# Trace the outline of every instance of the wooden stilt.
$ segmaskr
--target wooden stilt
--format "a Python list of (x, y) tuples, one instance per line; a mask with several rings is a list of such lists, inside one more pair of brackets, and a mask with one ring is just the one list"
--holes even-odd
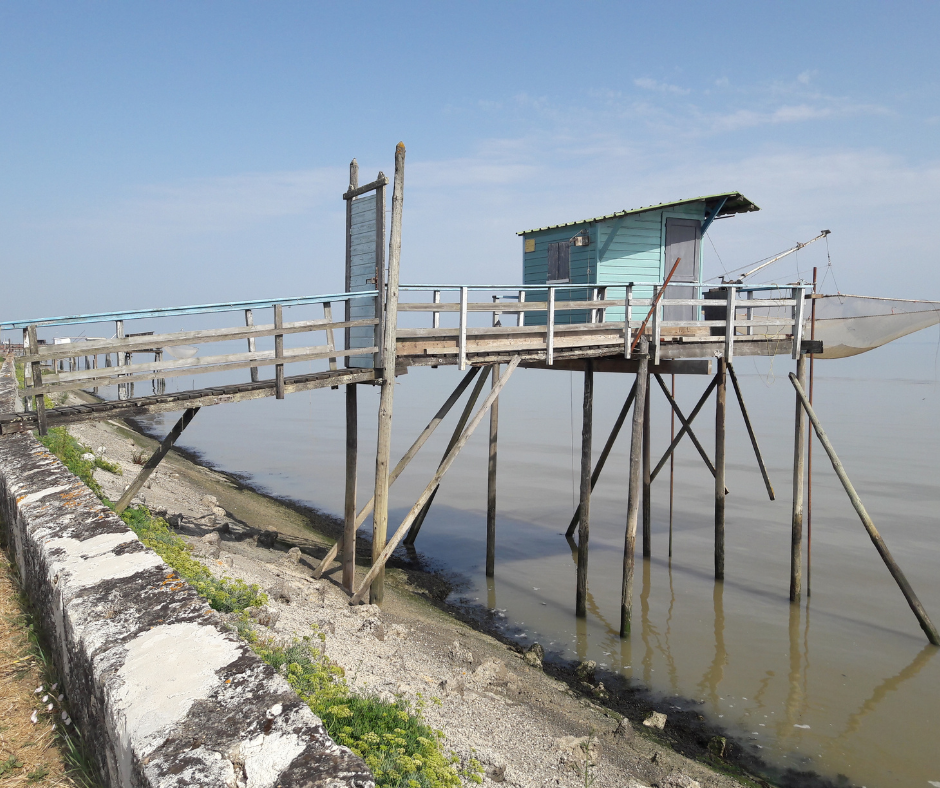
[[(459, 438), (469, 418), (486, 382), (488, 369), (479, 378), (466, 404), (442, 458), (442, 463)], [(437, 493), (436, 487), (415, 519), (404, 541), (405, 545), (413, 545)]]
[[(250, 327), (254, 325), (253, 320), (253, 311), (250, 309), (245, 309), (245, 322), (246, 326)], [(259, 371), (258, 367), (250, 367), (250, 380), (254, 383), (259, 381)], [(248, 346), (248, 350), (251, 354), (256, 351), (256, 340), (253, 336), (247, 339)]]
[[(497, 452), (498, 422), (498, 397), (493, 403), (490, 410), (490, 422), (488, 468), (487, 525), (486, 560), (485, 573), (486, 577), (493, 577), (495, 573), (496, 506)], [(492, 384), (494, 388), (498, 385), (500, 374), (500, 364), (493, 366)]]
[(769, 497), (771, 501), (775, 500), (775, 494), (764, 462), (759, 447), (756, 435), (754, 431), (744, 402), (742, 393), (732, 364), (728, 363), (727, 368), (745, 424)]
[[(807, 447), (807, 495), (806, 514), (807, 536), (807, 560), (806, 587), (807, 597), (811, 597), (811, 570), (812, 548), (812, 492), (813, 470), (813, 443), (810, 438)], [(815, 341), (816, 311), (817, 267), (813, 267), (813, 299), (811, 303), (811, 341)], [(809, 404), (813, 405), (814, 387), (814, 364), (815, 354), (810, 354), (809, 365)]]
[[(792, 504), (791, 537), (790, 586), (789, 596), (791, 603), (796, 601), (801, 597), (802, 574), (802, 537), (803, 515), (803, 498), (806, 414), (798, 395), (796, 401), (793, 476), (792, 488), (793, 492)], [(800, 354), (798, 358), (796, 376), (801, 386), (805, 386), (806, 378), (805, 354)]]
[[(34, 407), (37, 414), (39, 434), (43, 436), (47, 435), (47, 424), (44, 395), (39, 393), (34, 400)], [(27, 330), (28, 334), (30, 353), (34, 355), (39, 354), (39, 346), (36, 327), (35, 325), (30, 325)], [(31, 364), (32, 370), (32, 383), (34, 387), (42, 387), (41, 362), (36, 362)]]
[(649, 385), (649, 380), (647, 380), (647, 395), (644, 402), (643, 421), (643, 440), (642, 463), (643, 487), (642, 512), (642, 550), (644, 558), (651, 557), (651, 459), (650, 455), (651, 449), (651, 442), (650, 437), (651, 429)]
[(897, 583), (930, 643), (940, 647), (940, 635), (898, 564), (896, 563), (861, 501), (819, 420), (807, 398), (803, 385), (798, 376), (791, 373), (789, 377), (796, 390), (799, 403), (810, 419), (814, 430), (862, 523), (876, 548)]
[(140, 472), (115, 505), (113, 510), (119, 515), (124, 511), (147, 480), (151, 475), (199, 410), (199, 408), (189, 408), (184, 413), (145, 464)]
[[(115, 323), (116, 330), (115, 335), (118, 340), (124, 337), (124, 327), (123, 320), (117, 320)], [(118, 399), (121, 400), (127, 399), (127, 389), (126, 384), (118, 384)], [(120, 367), (124, 365), (124, 354), (120, 352), (115, 353), (116, 366)]]
[(346, 468), (344, 512), (344, 525), (342, 563), (342, 584), (351, 594), (355, 588), (356, 525), (358, 454), (358, 417), (357, 384), (348, 384), (345, 391), (346, 411)]
[[(593, 490), (606, 463), (608, 457), (620, 432), (630, 408), (636, 396), (636, 383), (634, 382), (609, 436), (607, 441), (595, 466), (591, 479), (591, 490)], [(574, 514), (565, 534), (566, 538), (571, 538), (580, 518), (580, 504)]]
[(482, 420), (519, 363), (520, 359), (517, 355), (509, 363), (505, 372), (468, 425), (435, 474), (392, 537), (373, 561), (373, 565), (363, 580), (359, 589), (350, 600), (351, 605), (359, 604), (364, 597), (366, 592), (381, 574), (386, 563), (407, 532), (411, 524), (445, 474)]
[[(675, 468), (674, 453), (670, 457), (670, 476), (669, 499), (669, 521), (668, 544), (668, 556), (671, 560), (673, 553), (673, 523), (674, 501), (674, 472)], [(675, 439), (675, 411), (671, 408), (671, 419), (670, 442)], [(671, 374), (671, 395), (672, 401), (675, 401), (675, 374)]]
[(395, 366), (397, 349), (396, 338), (404, 179), (405, 147), (401, 141), (396, 148), (388, 263), (388, 277), (382, 359), (383, 366), (378, 421), (373, 528), (372, 563), (368, 585), (371, 603), (380, 604), (384, 598), (384, 563), (382, 556), (386, 544), (388, 512), (389, 469), (391, 442), (391, 431), (395, 377)]
[(628, 506), (628, 512), (626, 525), (621, 606), (620, 638), (630, 637), (631, 629), (634, 567), (635, 561), (635, 546), (639, 509), (641, 472), (642, 438), (645, 404), (645, 400), (648, 395), (648, 348), (646, 339), (642, 337), (639, 348), (639, 365), (636, 381), (636, 397), (633, 416), (630, 459)]
[[(481, 369), (474, 366), (464, 377), (461, 382), (425, 428), (409, 449), (403, 456), (389, 476), (390, 487), (397, 479), (437, 427), (446, 416), (472, 380)], [(313, 576), (318, 579), (343, 548), (345, 538), (340, 538), (330, 549), (314, 571)], [(372, 512), (375, 498), (371, 497), (367, 504), (360, 510), (354, 521), (356, 531)]]
[(725, 496), (726, 450), (725, 441), (726, 411), (726, 360), (723, 356), (718, 362), (716, 397), (716, 407), (715, 508), (715, 533), (714, 554), (715, 576), (716, 580), (724, 580), (725, 536)]
[(592, 449), (593, 393), (593, 362), (588, 358), (585, 363), (583, 405), (582, 441), (580, 485), (580, 513), (578, 535), (577, 585), (576, 594), (576, 616), (586, 617), (586, 609), (590, 508)]
[[(275, 373), (276, 399), (285, 399), (284, 378), (284, 364), (275, 364)], [(274, 325), (275, 329), (283, 329), (283, 306), (277, 303), (274, 307)], [(283, 358), (284, 354), (283, 343), (283, 334), (278, 334), (274, 336), (275, 346), (275, 358)]]

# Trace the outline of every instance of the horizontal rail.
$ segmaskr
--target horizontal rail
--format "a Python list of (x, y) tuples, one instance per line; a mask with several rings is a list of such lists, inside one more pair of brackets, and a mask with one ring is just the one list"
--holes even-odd
[(234, 340), (353, 327), (374, 325), (379, 321), (372, 319), (332, 322), (324, 319), (284, 323), (283, 328), (275, 328), (273, 324), (189, 331), (133, 337), (39, 346), (39, 353), (22, 356), (24, 362), (71, 358), (111, 352), (142, 352), (158, 348)]
[[(503, 302), (468, 302), (466, 308), (468, 312), (486, 312), (509, 313), (547, 310), (548, 302), (543, 301)], [(604, 309), (626, 306), (626, 299), (606, 299), (604, 300), (556, 301), (554, 305), (556, 311), (569, 310)], [(400, 302), (398, 308), (399, 312), (459, 312), (461, 308), (460, 302), (438, 302), (434, 303)], [(762, 307), (793, 307), (796, 302), (792, 299), (756, 299), (735, 302), (737, 309), (741, 310)], [(727, 306), (727, 300), (711, 299), (661, 299), (658, 303), (662, 306), (703, 306), (722, 307)], [(631, 304), (638, 307), (648, 306), (652, 305), (652, 299), (631, 299)], [(691, 325), (699, 325), (702, 321), (686, 321)]]
[[(126, 374), (121, 370), (128, 370), (127, 366), (107, 368), (114, 372), (105, 379), (87, 379), (47, 384), (40, 387), (25, 388), (21, 393), (25, 396), (31, 396), (79, 389), (90, 382), (98, 386), (117, 385), (189, 375), (230, 371), (248, 368), (326, 359), (333, 357), (368, 355), (377, 352), (375, 347), (346, 350), (329, 348), (325, 350), (297, 355), (290, 355), (291, 351), (280, 357), (274, 357), (272, 352), (268, 358), (255, 359), (258, 353), (241, 355), (251, 360), (216, 364), (211, 366), (175, 368), (169, 370), (137, 374)], [(204, 361), (213, 357), (204, 357)]]
[(0, 322), (0, 329), (21, 329), (33, 325), (38, 327), (106, 322), (117, 320), (125, 320), (235, 311), (254, 309), (272, 308), (278, 304), (282, 306), (298, 306), (359, 298), (375, 297), (379, 294), (377, 290), (359, 292), (285, 298), (237, 301), (178, 307), (170, 307), (106, 312), (67, 316)]
[[(412, 291), (416, 292), (427, 291), (460, 291), (462, 287), (467, 287), (468, 291), (489, 291), (498, 290), (512, 292), (542, 290), (549, 288), (564, 289), (643, 287), (661, 287), (663, 283), (659, 281), (622, 281), (618, 282), (593, 282), (550, 284), (542, 283), (518, 285), (462, 285), (418, 284), (400, 285), (400, 292)], [(730, 284), (719, 286), (732, 288), (739, 292), (751, 292), (791, 290), (795, 288), (805, 290), (813, 286), (792, 284), (780, 285), (744, 285)], [(685, 286), (706, 287), (703, 284), (675, 282), (668, 286)]]

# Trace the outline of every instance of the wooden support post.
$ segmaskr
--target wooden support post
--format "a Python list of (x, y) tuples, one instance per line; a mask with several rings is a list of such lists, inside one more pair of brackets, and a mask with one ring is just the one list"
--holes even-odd
[(628, 285), (625, 289), (625, 311), (624, 334), (624, 356), (628, 359), (632, 358), (633, 346), (633, 341), (631, 325), (632, 315), (632, 285)]
[[(498, 397), (493, 403), (490, 410), (490, 421), (488, 467), (486, 551), (485, 576), (494, 577), (495, 573), (496, 508), (497, 452), (498, 424)], [(493, 367), (492, 380), (492, 385), (494, 389), (498, 384), (500, 376), (500, 365), (496, 363)]]
[(405, 146), (401, 141), (396, 147), (391, 226), (389, 242), (389, 264), (386, 307), (384, 315), (382, 370), (382, 379), (378, 417), (372, 551), (372, 566), (369, 573), (369, 583), (363, 586), (370, 588), (370, 602), (380, 604), (384, 598), (384, 562), (382, 556), (386, 545), (388, 514), (389, 473), (393, 403), (395, 382), (396, 340), (403, 201)]
[[(253, 311), (250, 309), (245, 309), (245, 326), (250, 327), (254, 326), (253, 319)], [(253, 384), (259, 381), (259, 371), (258, 367), (250, 367), (250, 379)], [(252, 337), (247, 338), (248, 352), (253, 354), (256, 350), (256, 339)]]
[(804, 311), (804, 290), (800, 287), (794, 287), (791, 291), (794, 302), (793, 310), (793, 326), (792, 333), (793, 337), (792, 358), (796, 361), (802, 354), (802, 342)]
[(554, 341), (555, 307), (555, 286), (548, 286), (548, 293), (546, 322), (546, 364), (550, 367), (553, 363)]
[[(441, 461), (443, 463), (451, 450), (458, 440), (468, 420), (485, 384), (488, 370), (478, 379), (459, 419)], [(437, 493), (437, 488), (435, 488), (429, 498), (416, 517), (404, 541), (405, 545), (413, 545)]]
[[(791, 602), (797, 602), (801, 596), (802, 574), (802, 540), (804, 468), (806, 415), (798, 394), (796, 400), (794, 451), (793, 467), (791, 537), (790, 586), (789, 597)], [(796, 377), (801, 387), (805, 386), (806, 378), (805, 354), (800, 354), (798, 358)]]
[(187, 409), (145, 464), (140, 472), (115, 505), (113, 510), (119, 515), (124, 511), (138, 492), (155, 470), (199, 410), (199, 407)]
[[(345, 246), (345, 271), (344, 292), (349, 293), (352, 285), (351, 279), (352, 253), (352, 199), (345, 199), (346, 219)], [(350, 163), (349, 192), (358, 188), (358, 164), (355, 158)], [(345, 302), (345, 321), (349, 323), (352, 319), (351, 299), (347, 298)], [(345, 349), (350, 349), (350, 328), (346, 327), (344, 331), (344, 345)], [(347, 356), (345, 360), (345, 366), (349, 368), (351, 359)], [(380, 346), (376, 342), (376, 347)]]
[[(446, 416), (481, 368), (473, 367), (465, 376), (412, 445), (399, 461), (389, 476), (389, 486), (393, 485), (397, 479), (437, 427)], [(345, 539), (341, 537), (330, 549), (315, 569), (313, 574), (314, 578), (319, 578), (327, 567), (343, 549)], [(353, 517), (356, 532), (373, 510), (374, 497)]]
[[(376, 288), (377, 292), (375, 314), (377, 321), (374, 332), (374, 339), (375, 345), (378, 349), (373, 357), (373, 365), (375, 369), (381, 369), (387, 367), (384, 358), (384, 336), (385, 326), (384, 317), (386, 308), (385, 255), (385, 214), (386, 196), (385, 177), (383, 172), (379, 171), (377, 180), (381, 184), (376, 188), (375, 209), (376, 235), (375, 240), (376, 276)], [(395, 298), (397, 316), (397, 302), (398, 294), (396, 289)]]
[(651, 327), (651, 333), (652, 349), (651, 360), (653, 364), (659, 364), (660, 360), (661, 318), (662, 305), (658, 302), (660, 294), (665, 295), (665, 287), (654, 286), (653, 291), (654, 304), (652, 308)]
[[(643, 479), (642, 516), (642, 552), (645, 559), (651, 557), (651, 455), (651, 409), (649, 391), (649, 380), (647, 380), (647, 396), (644, 401), (643, 426), (642, 471)], [(653, 345), (653, 353), (655, 354), (656, 345)]]
[(775, 494), (764, 462), (759, 447), (756, 435), (754, 431), (744, 402), (742, 393), (732, 364), (728, 363), (727, 368), (749, 436), (769, 497), (771, 501), (775, 500)]
[[(284, 384), (284, 364), (275, 364), (276, 399), (284, 399), (285, 395)], [(283, 307), (279, 304), (274, 304), (274, 329), (283, 329)], [(283, 349), (283, 334), (276, 334), (274, 338), (275, 344), (275, 358), (283, 358), (284, 354)]]
[[(440, 312), (436, 311), (432, 313), (432, 328), (440, 328)], [(432, 300), (433, 303), (438, 304), (441, 302), (441, 290), (434, 290)]]
[(459, 334), (459, 367), (460, 371), (466, 370), (467, 360), (466, 350), (467, 332), (467, 316), (468, 288), (465, 286), (460, 288)]
[(583, 618), (586, 617), (590, 505), (591, 489), (593, 396), (593, 363), (590, 358), (585, 360), (581, 459), (579, 519), (576, 597), (576, 616)]
[(645, 410), (645, 401), (648, 395), (648, 344), (646, 338), (641, 338), (638, 349), (640, 357), (636, 381), (636, 396), (633, 415), (629, 474), (628, 513), (626, 522), (621, 605), (620, 638), (630, 637), (632, 618), (633, 581), (635, 558), (635, 544), (639, 510), (643, 422), (643, 414)]
[[(38, 394), (34, 400), (34, 407), (37, 414), (38, 428), (39, 434), (43, 436), (47, 435), (47, 423), (44, 398), (44, 394)], [(28, 333), (30, 353), (34, 355), (39, 354), (39, 345), (37, 335), (37, 330), (35, 325), (28, 326)], [(32, 383), (33, 387), (42, 387), (41, 362), (36, 362), (32, 364)]]
[(715, 508), (714, 512), (715, 524), (714, 558), (715, 580), (724, 580), (725, 537), (726, 453), (726, 360), (723, 356), (718, 362), (716, 398), (715, 479)]
[[(116, 330), (115, 335), (117, 339), (122, 339), (124, 336), (124, 329), (123, 320), (117, 320), (115, 323)], [(126, 384), (122, 384), (118, 383), (118, 399), (123, 400), (127, 399), (127, 389)], [(116, 366), (120, 367), (124, 365), (124, 353), (119, 351), (120, 352), (115, 353), (116, 361)]]
[[(671, 560), (673, 553), (673, 530), (674, 496), (674, 478), (675, 462), (673, 453), (670, 457), (670, 476), (669, 499), (669, 520), (668, 543), (668, 556)], [(675, 436), (675, 410), (671, 408), (670, 417), (670, 441), (674, 440)], [(675, 374), (671, 374), (671, 401), (675, 402)]]
[(898, 585), (931, 645), (940, 646), (940, 635), (901, 569), (894, 559), (860, 499), (807, 397), (803, 386), (804, 382), (791, 372), (789, 376), (797, 392), (798, 401), (809, 417), (817, 437), (829, 457), (835, 471), (870, 538)]
[[(407, 532), (411, 524), (445, 474), (482, 420), (519, 363), (520, 357), (516, 356), (509, 362), (505, 373), (490, 393), (434, 475), (393, 536), (384, 546), (381, 552), (373, 561), (373, 565), (363, 580), (358, 590), (349, 601), (351, 605), (359, 604), (367, 592), (381, 576), (386, 563)], [(374, 599), (374, 587), (371, 593)], [(376, 510), (378, 513), (378, 498)]]
[[(603, 468), (625, 421), (626, 416), (635, 398), (637, 387), (635, 381), (616, 420), (611, 432), (598, 460), (591, 477), (591, 491), (595, 487)], [(576, 509), (565, 535), (570, 540), (580, 519), (580, 504)]]
[(344, 513), (344, 532), (342, 542), (342, 584), (351, 594), (355, 588), (356, 523), (358, 454), (358, 417), (357, 384), (346, 384), (346, 467)]
[[(324, 319), (329, 322), (332, 322), (332, 317), (331, 302), (327, 301), (322, 304)], [(334, 331), (331, 327), (326, 329), (327, 342), (330, 350), (335, 350), (335, 342)], [(330, 371), (337, 371), (337, 357), (330, 357), (328, 361)]]
[(734, 342), (734, 338), (736, 330), (735, 325), (736, 299), (735, 301), (736, 292), (734, 286), (728, 286), (724, 288), (726, 292), (726, 327), (724, 357), (726, 364), (730, 365), (732, 361)]

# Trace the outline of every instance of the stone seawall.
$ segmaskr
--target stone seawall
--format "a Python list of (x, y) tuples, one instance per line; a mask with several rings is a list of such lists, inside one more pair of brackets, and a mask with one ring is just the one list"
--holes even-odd
[[(28, 597), (38, 613), (66, 691), (69, 712), (88, 743), (108, 786), (225, 786), (229, 788), (344, 788), (371, 788), (375, 784), (365, 764), (349, 750), (334, 743), (319, 720), (275, 671), (261, 661), (242, 641), (222, 627), (214, 611), (77, 479), (30, 434), (0, 437), (0, 516)], [(16, 388), (10, 361), (0, 368), (0, 411), (13, 411)]]

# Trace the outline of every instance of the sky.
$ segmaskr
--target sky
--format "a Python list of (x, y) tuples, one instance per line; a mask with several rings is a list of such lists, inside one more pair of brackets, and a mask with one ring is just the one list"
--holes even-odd
[(397, 141), (407, 146), (401, 276), (404, 283), (512, 284), (521, 281), (521, 229), (726, 190), (741, 190), (762, 211), (714, 223), (703, 246), (706, 278), (766, 257), (829, 228), (832, 236), (767, 271), (769, 279), (791, 281), (819, 265), (825, 291), (940, 299), (934, 225), (940, 190), (940, 65), (935, 38), (940, 22), (938, 2), (529, 3), (504, 1), (471, 3), (3, 2), (0, 6), (0, 309), (3, 319), (342, 291), (344, 203), (350, 158), (357, 157), (363, 183), (382, 170), (391, 178)]

